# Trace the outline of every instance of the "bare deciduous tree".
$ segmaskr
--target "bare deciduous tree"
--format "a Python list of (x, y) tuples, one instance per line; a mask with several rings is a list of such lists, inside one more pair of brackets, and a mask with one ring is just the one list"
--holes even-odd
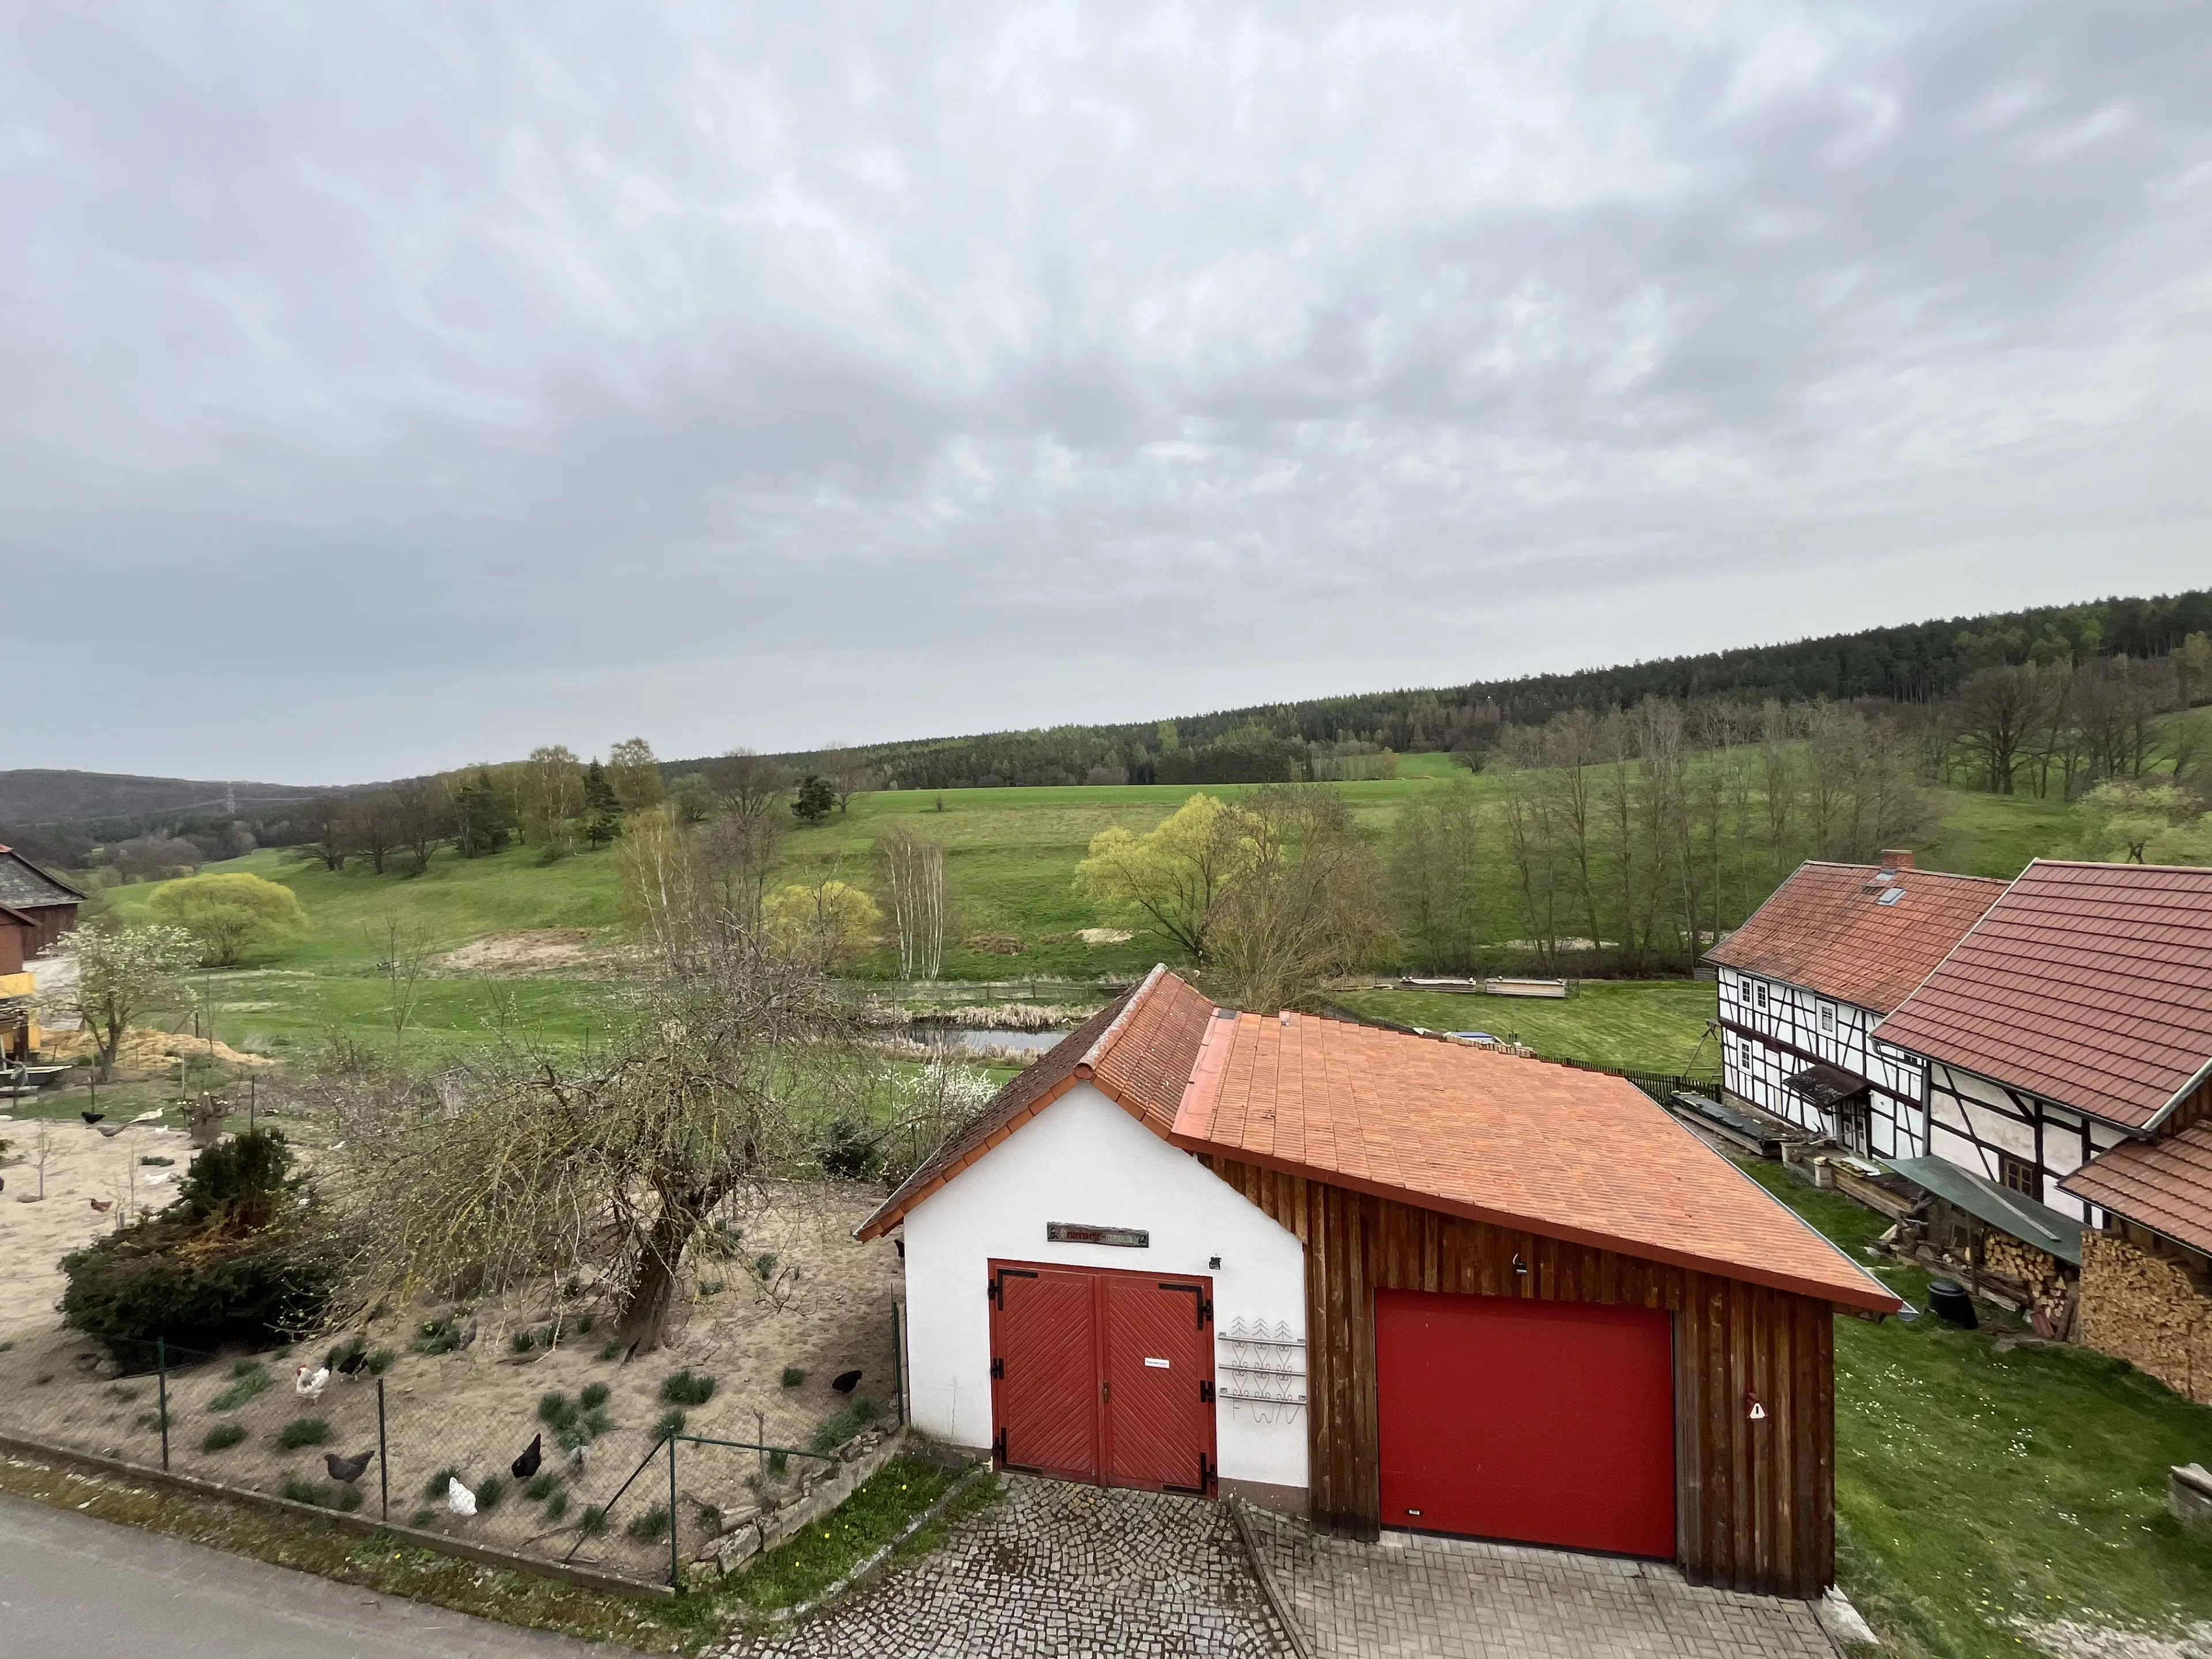
[(730, 802), (730, 815), (745, 822), (779, 815), (775, 809), (792, 791), (794, 783), (789, 771), (775, 760), (741, 746), (712, 764), (710, 777)]
[(2021, 755), (2045, 724), (2051, 689), (2047, 677), (2031, 665), (1984, 667), (1965, 679), (1953, 699), (1952, 710), (1961, 746), (1978, 758), (1989, 789), (1995, 793), (2013, 794)]
[(453, 820), (448, 793), (435, 777), (426, 776), (404, 780), (389, 792), (397, 839), (413, 856), (417, 875), (427, 870), (433, 852), (453, 831)]
[(759, 930), (708, 912), (695, 918), (675, 955), (653, 954), (629, 987), (629, 1005), (605, 1048), (580, 1060), (503, 1048), (433, 1085), (354, 1055), (317, 1084), (347, 1175), (342, 1223), (355, 1246), (337, 1310), (341, 1319), (432, 1296), (500, 1293), (562, 1281), (589, 1270), (613, 1286), (617, 1341), (634, 1355), (661, 1346), (686, 1258), (735, 1240), (726, 1224), (763, 1208), (785, 1184), (808, 1177), (825, 1126), (843, 1110), (860, 1114), (880, 1070), (864, 1055), (839, 988), (803, 960), (775, 951)]
[(878, 837), (874, 851), (897, 938), (902, 979), (935, 980), (941, 972), (944, 945), (950, 924), (945, 849), (941, 845), (915, 835), (903, 824), (893, 823)]
[(1209, 933), (1209, 977), (1237, 1006), (1268, 1012), (1307, 1004), (1325, 978), (1358, 965), (1387, 936), (1377, 860), (1341, 794), (1324, 786), (1276, 785), (1261, 788), (1229, 808), (1249, 852), (1225, 892)]

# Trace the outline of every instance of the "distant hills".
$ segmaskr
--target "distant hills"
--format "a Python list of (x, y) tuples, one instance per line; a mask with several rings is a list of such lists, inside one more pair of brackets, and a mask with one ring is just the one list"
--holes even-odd
[(47, 769), (0, 769), (0, 824), (34, 826), (129, 819), (159, 814), (214, 814), (229, 811), (251, 811), (253, 808), (301, 799), (320, 792), (312, 787), (244, 781), (188, 780)]

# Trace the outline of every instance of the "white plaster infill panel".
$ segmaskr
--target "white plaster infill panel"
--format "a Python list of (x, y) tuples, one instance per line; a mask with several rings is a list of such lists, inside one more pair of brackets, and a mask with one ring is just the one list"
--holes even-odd
[[(908, 1213), (904, 1220), (912, 1421), (921, 1432), (965, 1448), (988, 1448), (992, 1435), (988, 1262), (994, 1259), (1209, 1276), (1212, 1281), (1217, 1379), (1227, 1354), (1222, 1334), (1240, 1321), (1304, 1340), (1304, 1261), (1297, 1237), (1187, 1154), (1163, 1141), (1090, 1083), (1080, 1083)], [(1303, 1489), (1308, 1486), (1305, 1409), (1224, 1404), (1217, 1408), (1217, 1448), (1222, 1478)], [(1151, 1235), (1146, 1249), (1048, 1243), (1045, 1231), (1051, 1221), (1142, 1229)]]

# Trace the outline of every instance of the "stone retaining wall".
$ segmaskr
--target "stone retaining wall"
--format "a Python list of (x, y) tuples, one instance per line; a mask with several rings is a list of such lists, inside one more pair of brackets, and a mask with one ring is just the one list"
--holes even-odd
[(817, 1464), (802, 1477), (797, 1497), (775, 1508), (761, 1507), (736, 1512), (725, 1517), (722, 1534), (695, 1559), (712, 1562), (723, 1577), (741, 1571), (754, 1557), (776, 1546), (840, 1506), (858, 1489), (902, 1452), (907, 1435), (902, 1425), (885, 1437), (867, 1432), (846, 1443), (835, 1464)]

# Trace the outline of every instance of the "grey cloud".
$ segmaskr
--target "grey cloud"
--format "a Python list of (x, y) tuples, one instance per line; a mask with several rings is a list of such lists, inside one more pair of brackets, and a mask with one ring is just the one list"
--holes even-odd
[(1541, 669), (2203, 578), (2212, 295), (2212, 100), (2190, 14), (2159, 4), (1274, 9), (641, 6), (156, 6), (19, 9), (0, 38), (0, 562), (28, 573), (26, 669), (47, 706), (5, 762), (345, 779), (645, 730), (666, 753), (1160, 713), (1228, 702)]

